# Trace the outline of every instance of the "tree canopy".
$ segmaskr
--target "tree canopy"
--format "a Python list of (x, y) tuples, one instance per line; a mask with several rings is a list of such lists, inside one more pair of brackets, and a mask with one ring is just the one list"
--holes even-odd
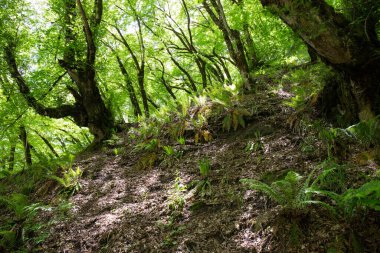
[[(47, 159), (69, 152), (74, 146), (78, 148), (110, 138), (118, 126), (139, 121), (144, 118), (160, 117), (163, 111), (179, 111), (190, 97), (206, 94), (213, 90), (233, 89), (241, 94), (258, 89), (258, 80), (255, 75), (268, 67), (301, 65), (319, 58), (333, 69), (342, 80), (326, 86), (321, 92), (319, 108), (323, 115), (333, 118), (338, 107), (344, 122), (353, 123), (361, 119), (369, 119), (379, 112), (378, 94), (379, 60), (379, 23), (380, 9), (378, 1), (343, 0), (294, 2), (290, 1), (245, 0), (163, 1), (64, 0), (14, 1), (2, 0), (0, 31), (0, 99), (2, 166), (10, 168), (23, 164), (22, 156), (31, 156), (31, 162)], [(24, 152), (23, 146), (31, 146), (31, 150)]]

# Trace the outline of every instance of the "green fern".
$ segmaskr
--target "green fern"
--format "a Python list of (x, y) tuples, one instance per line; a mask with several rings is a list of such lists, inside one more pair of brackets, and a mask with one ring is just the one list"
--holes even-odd
[(70, 168), (66, 171), (63, 173), (63, 177), (60, 177), (52, 175), (51, 178), (57, 181), (60, 185), (64, 187), (63, 191), (61, 192), (66, 193), (69, 195), (72, 195), (79, 191), (81, 187), (79, 180), (82, 174), (81, 168), (77, 167), (76, 170)]
[(26, 195), (18, 193), (15, 193), (8, 197), (4, 196), (0, 196), (0, 206), (4, 206), (7, 209), (12, 212), (19, 218), (23, 217), (24, 213), (25, 213), (24, 209), (28, 204), (28, 198)]
[(380, 180), (373, 180), (366, 183), (357, 189), (348, 189), (344, 194), (338, 194), (334, 192), (330, 191), (323, 190), (315, 191), (315, 193), (328, 197), (335, 201), (338, 209), (344, 217), (352, 217), (358, 209), (365, 208), (371, 209), (376, 211), (380, 211)]
[(357, 140), (365, 146), (375, 145), (379, 145), (380, 143), (380, 123), (379, 125), (380, 116), (378, 116), (370, 120), (361, 122), (355, 125), (348, 127), (346, 130), (348, 134), (352, 134)]
[(204, 159), (199, 160), (198, 166), (199, 164), (199, 169), (201, 176), (204, 176), (202, 177), (207, 178), (209, 174), (210, 170), (210, 160), (206, 158), (202, 158)]
[(264, 193), (280, 205), (289, 207), (290, 208), (296, 208), (302, 204), (300, 197), (300, 191), (302, 186), (301, 181), (302, 177), (297, 173), (293, 171), (289, 171), (285, 178), (282, 180), (276, 181), (269, 185), (260, 181), (252, 179), (242, 179), (241, 182), (248, 185), (251, 189), (260, 191)]
[(246, 124), (244, 118), (244, 117), (249, 116), (251, 116), (251, 113), (247, 110), (243, 108), (238, 107), (236, 108), (229, 109), (228, 108), (227, 113), (222, 122), (222, 128), (223, 130), (229, 132), (232, 127), (235, 132), (238, 128), (240, 126), (245, 129)]
[(303, 183), (302, 180), (304, 178), (297, 173), (293, 171), (289, 171), (283, 180), (279, 180), (274, 182), (270, 185), (253, 179), (245, 179), (239, 180), (243, 183), (247, 185), (251, 189), (260, 191), (267, 195), (277, 203), (285, 208), (292, 209), (302, 209), (311, 204), (315, 204), (320, 205), (328, 209), (333, 212), (336, 212), (330, 205), (324, 202), (317, 200), (312, 199), (313, 195), (316, 194), (316, 190), (312, 187), (313, 183), (311, 181), (314, 175), (315, 169), (309, 175), (307, 179)]

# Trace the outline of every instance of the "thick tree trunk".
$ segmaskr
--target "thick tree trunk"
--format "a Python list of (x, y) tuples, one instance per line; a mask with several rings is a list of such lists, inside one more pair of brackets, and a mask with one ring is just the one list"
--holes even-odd
[(309, 47), (313, 49), (324, 62), (331, 66), (338, 72), (341, 77), (342, 81), (337, 83), (332, 87), (326, 86), (327, 91), (323, 94), (337, 95), (335, 98), (336, 102), (334, 106), (332, 102), (329, 107), (337, 109), (348, 124), (354, 122), (358, 119), (363, 120), (371, 118), (376, 114), (380, 114), (380, 91), (379, 87), (380, 79), (380, 71), (379, 46), (378, 39), (367, 35), (376, 33), (373, 29), (366, 24), (366, 20), (353, 22), (348, 20), (342, 15), (337, 12), (323, 0), (307, 0), (302, 3), (297, 1), (285, 0), (261, 0), (263, 5), (267, 6), (297, 33)]
[[(102, 13), (102, 0), (94, 0), (94, 10), (91, 27), (85, 11), (80, 0), (67, 0), (65, 3), (64, 17), (65, 23), (65, 47), (63, 59), (58, 61), (60, 66), (67, 71), (54, 82), (53, 87), (68, 73), (77, 87), (67, 87), (75, 99), (75, 103), (71, 105), (60, 105), (57, 107), (45, 107), (38, 99), (33, 96), (27, 83), (23, 76), (19, 71), (15, 54), (16, 46), (12, 40), (9, 40), (8, 44), (4, 49), (4, 56), (8, 66), (11, 76), (17, 84), (20, 92), (24, 97), (29, 106), (35, 109), (38, 114), (54, 118), (62, 118), (71, 116), (77, 125), (87, 127), (95, 137), (94, 142), (97, 143), (110, 137), (114, 123), (112, 114), (106, 107), (97, 85), (95, 65), (96, 57), (96, 49), (95, 40), (93, 35), (100, 24)], [(87, 47), (86, 54), (86, 62), (76, 60), (81, 57), (84, 52), (77, 52), (75, 44), (77, 37), (73, 29), (76, 13), (77, 15), (76, 6), (82, 20), (84, 33)]]

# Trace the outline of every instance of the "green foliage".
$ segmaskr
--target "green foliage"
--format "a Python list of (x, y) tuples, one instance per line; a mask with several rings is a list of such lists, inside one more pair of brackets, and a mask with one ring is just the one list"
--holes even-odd
[(175, 179), (174, 184), (171, 191), (168, 200), (169, 198), (169, 201), (168, 206), (170, 210), (175, 211), (182, 211), (183, 208), (185, 204), (185, 199), (184, 192), (186, 192), (187, 188), (185, 184), (182, 183), (182, 180), (179, 174), (179, 172), (177, 172), (177, 176)]
[(173, 147), (169, 146), (163, 146), (163, 150), (164, 150), (166, 155), (169, 156), (174, 156), (176, 152)]
[(290, 100), (285, 103), (297, 110), (309, 110), (314, 104), (317, 97), (316, 95), (321, 91), (327, 80), (333, 78), (333, 72), (329, 68), (322, 64), (316, 64), (306, 68), (298, 68), (287, 73), (281, 78), (280, 89), (290, 89), (294, 96), (292, 96)]
[(315, 204), (320, 205), (330, 210), (334, 211), (329, 205), (323, 202), (317, 200), (313, 200), (312, 197), (316, 191), (313, 186), (318, 179), (312, 182), (311, 181), (314, 174), (314, 170), (303, 183), (303, 177), (297, 173), (293, 171), (289, 171), (284, 179), (273, 182), (271, 185), (252, 179), (241, 179), (240, 181), (245, 184), (251, 189), (260, 191), (267, 195), (276, 202), (280, 205), (287, 209), (303, 209), (307, 206), (311, 204)]
[(199, 171), (202, 177), (207, 178), (209, 175), (210, 169), (211, 167), (210, 160), (206, 158), (200, 159), (198, 163)]
[(303, 198), (304, 192), (302, 192), (302, 186), (301, 181), (302, 177), (296, 172), (290, 171), (283, 180), (276, 181), (270, 185), (261, 182), (257, 180), (251, 179), (242, 179), (241, 182), (249, 186), (250, 189), (261, 191), (267, 195), (279, 204), (291, 208), (298, 208), (304, 205)]
[(245, 146), (244, 151), (248, 152), (252, 152), (254, 153), (258, 151), (263, 149), (264, 146), (261, 140), (261, 135), (259, 131), (256, 131), (254, 140), (252, 140), (248, 141), (247, 145)]
[(352, 212), (352, 209), (356, 207), (364, 207), (378, 211), (380, 211), (380, 180), (374, 180), (364, 184), (360, 188), (356, 189), (350, 189), (344, 193), (343, 201), (348, 207), (348, 211)]
[(209, 142), (213, 140), (213, 136), (212, 135), (208, 128), (208, 123), (206, 118), (201, 115), (198, 115), (198, 119), (194, 120), (196, 119), (191, 120), (192, 125), (194, 129), (194, 140), (196, 144), (203, 141), (205, 142)]
[(10, 211), (16, 215), (16, 217), (20, 218), (24, 216), (25, 212), (24, 208), (29, 204), (28, 198), (26, 195), (18, 193), (15, 193), (10, 196), (11, 197), (0, 196), (0, 205), (2, 205)]
[[(254, 179), (242, 179), (241, 182), (247, 185), (251, 189), (260, 191), (267, 195), (280, 205), (287, 209), (304, 209), (307, 205), (314, 204), (320, 205), (335, 214), (340, 214), (346, 217), (352, 217), (359, 209), (371, 209), (376, 211), (380, 211), (380, 180), (373, 180), (368, 182), (356, 189), (350, 189), (346, 190), (345, 166), (336, 164), (333, 160), (327, 160), (310, 173), (307, 179), (303, 181), (303, 177), (293, 171), (288, 172), (284, 179), (273, 182), (270, 185)], [(318, 200), (319, 196), (325, 196), (332, 199), (334, 203)], [(324, 170), (315, 178), (315, 171), (320, 168)]]
[(200, 160), (199, 159), (198, 165), (200, 174), (202, 178), (203, 179), (197, 180), (195, 180), (190, 183), (189, 188), (193, 188), (194, 187), (196, 191), (196, 194), (203, 198), (203, 197), (212, 195), (211, 194), (211, 183), (209, 179), (209, 175), (211, 167), (210, 159), (204, 158)]
[(140, 143), (135, 146), (135, 149), (138, 151), (155, 151), (159, 149), (160, 147), (160, 140), (155, 138), (148, 140)]
[(179, 137), (177, 140), (177, 142), (181, 145), (185, 145), (186, 141), (184, 137)]
[(242, 104), (238, 95), (235, 90), (220, 89), (214, 88), (209, 91), (208, 94), (213, 102), (218, 106), (214, 109), (222, 118), (222, 130), (229, 132), (232, 128), (235, 132), (239, 127), (245, 128), (246, 124), (245, 117), (252, 116), (252, 113), (248, 110)]
[(337, 193), (341, 193), (345, 191), (347, 187), (346, 186), (347, 182), (346, 171), (346, 166), (338, 164), (333, 160), (329, 159), (321, 163), (317, 168), (322, 168), (322, 172), (318, 176), (316, 180), (312, 183), (312, 188), (325, 190), (330, 191)]
[(331, 158), (333, 157), (333, 150), (335, 143), (336, 140), (338, 136), (338, 134), (340, 130), (336, 128), (323, 128), (319, 133), (319, 137), (327, 146), (328, 157)]
[(75, 170), (70, 167), (64, 171), (63, 172), (63, 176), (61, 177), (57, 177), (59, 176), (52, 175), (51, 178), (57, 181), (64, 188), (62, 192), (70, 196), (73, 195), (80, 190), (81, 186), (79, 182), (80, 178), (82, 175), (82, 171), (78, 166)]
[(36, 222), (35, 218), (38, 213), (42, 211), (52, 211), (51, 207), (43, 205), (39, 203), (29, 204), (28, 196), (21, 194), (15, 193), (8, 197), (0, 197), (0, 206), (3, 206), (15, 215), (16, 219), (14, 220), (3, 221), (0, 225), (0, 247), (11, 251), (22, 246), (26, 243), (33, 245), (37, 245), (44, 241), (47, 238), (48, 234), (47, 228), (49, 224), (38, 222)]
[(371, 209), (376, 211), (380, 211), (380, 180), (373, 180), (366, 183), (360, 187), (356, 189), (349, 189), (345, 192), (341, 194), (336, 193), (331, 191), (320, 190), (316, 190), (315, 193), (329, 197), (336, 202), (337, 209), (346, 217), (351, 217), (359, 210), (364, 208)]
[(348, 133), (353, 135), (357, 140), (365, 146), (368, 147), (372, 145), (380, 145), (380, 123), (379, 125), (380, 116), (378, 116), (374, 118), (366, 121), (363, 121), (357, 124), (351, 126), (346, 129), (345, 129)]
[(222, 126), (223, 130), (230, 132), (231, 128), (235, 131), (237, 130), (240, 125), (243, 128), (245, 128), (245, 122), (244, 117), (247, 116), (251, 116), (251, 113), (247, 110), (243, 108), (234, 108), (228, 110), (224, 119), (223, 118)]

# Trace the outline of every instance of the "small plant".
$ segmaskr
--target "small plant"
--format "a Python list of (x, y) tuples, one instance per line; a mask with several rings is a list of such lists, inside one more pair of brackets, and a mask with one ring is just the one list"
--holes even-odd
[(207, 195), (211, 195), (211, 183), (208, 178), (209, 176), (211, 166), (210, 165), (210, 160), (206, 158), (204, 158), (198, 161), (200, 162), (198, 163), (200, 175), (202, 176), (202, 179), (193, 181), (190, 186), (191, 188), (194, 187), (196, 188), (196, 193), (202, 197), (204, 197)]
[(243, 108), (239, 107), (232, 107), (234, 108), (227, 109), (226, 115), (223, 120), (222, 123), (222, 129), (228, 132), (232, 129), (231, 128), (235, 131), (237, 130), (240, 125), (243, 129), (246, 126), (244, 118), (246, 116), (251, 116), (251, 113), (247, 110)]
[(317, 200), (312, 200), (312, 196), (317, 191), (312, 187), (315, 181), (311, 184), (311, 180), (314, 174), (314, 170), (303, 183), (302, 180), (304, 178), (297, 173), (293, 171), (289, 171), (284, 179), (276, 181), (269, 185), (260, 181), (252, 179), (245, 179), (239, 180), (244, 184), (248, 185), (249, 189), (256, 190), (263, 192), (280, 205), (288, 209), (302, 209), (311, 204), (319, 204), (333, 211), (332, 207), (325, 203)]
[(316, 141), (314, 136), (308, 136), (304, 138), (300, 144), (300, 148), (303, 153), (308, 154), (312, 154), (316, 152), (315, 141)]
[(162, 147), (164, 151), (167, 156), (173, 156), (177, 153), (176, 152), (173, 147), (169, 146), (164, 146)]
[(153, 151), (157, 150), (160, 146), (160, 140), (156, 138), (154, 138), (147, 141), (145, 141), (136, 145), (135, 149), (138, 151)]
[(329, 128), (331, 129), (323, 129), (319, 132), (319, 136), (322, 141), (327, 145), (328, 158), (332, 158), (333, 156), (333, 150), (337, 136), (338, 136), (338, 130), (334, 128)]
[(139, 160), (137, 164), (136, 163), (136, 168), (141, 170), (153, 168), (158, 160), (159, 160), (159, 158), (156, 152), (148, 152), (148, 153), (141, 155)]
[(213, 140), (213, 137), (211, 133), (208, 129), (208, 124), (206, 118), (201, 115), (198, 115), (198, 119), (192, 119), (191, 122), (194, 129), (194, 140), (196, 144), (203, 141), (205, 142), (209, 142)]
[(178, 138), (177, 141), (180, 145), (185, 145), (186, 141), (184, 137), (183, 138), (182, 136)]
[(317, 179), (313, 181), (312, 187), (316, 189), (320, 189), (330, 191), (337, 193), (343, 193), (346, 189), (346, 166), (338, 164), (333, 160), (328, 159), (321, 163), (317, 168), (323, 168), (323, 171), (319, 175)]
[(351, 126), (346, 129), (345, 130), (350, 133), (362, 144), (366, 147), (368, 147), (372, 145), (379, 145), (380, 143), (380, 123), (379, 125), (380, 116), (378, 116), (374, 118), (367, 121), (363, 121), (355, 125)]
[(315, 193), (329, 197), (336, 202), (337, 207), (340, 212), (346, 217), (352, 217), (356, 211), (362, 208), (366, 208), (371, 209), (376, 211), (380, 211), (380, 180), (373, 180), (366, 183), (357, 189), (349, 189), (342, 194), (338, 194), (334, 192), (330, 191), (323, 190), (315, 191)]
[(210, 170), (210, 160), (206, 158), (202, 158), (204, 159), (199, 160), (199, 163), (198, 164), (200, 173), (203, 178), (207, 178), (209, 174)]
[[(162, 149), (164, 150), (165, 156), (160, 164), (161, 165), (165, 167), (172, 167), (178, 159), (179, 158), (183, 155), (183, 151), (174, 149), (172, 146), (163, 146)], [(150, 167), (152, 167), (151, 165)]]
[(63, 191), (62, 192), (71, 196), (73, 195), (80, 190), (81, 186), (79, 182), (80, 176), (81, 178), (82, 172), (81, 170), (78, 166), (75, 170), (71, 168), (70, 168), (63, 172), (63, 176), (61, 177), (55, 176), (51, 176), (51, 178), (57, 181), (60, 185), (64, 187)]
[(180, 176), (179, 177), (179, 172), (177, 172), (177, 176), (175, 179), (175, 181), (169, 197), (169, 202), (168, 206), (170, 210), (175, 211), (182, 211), (183, 208), (185, 204), (185, 200), (184, 193), (187, 189), (186, 185), (182, 183), (182, 180)]
[(170, 135), (173, 140), (183, 138), (185, 131), (189, 126), (189, 122), (186, 119), (179, 116), (180, 118), (173, 122), (169, 123), (168, 130), (169, 135)]
[(248, 152), (252, 152), (254, 153), (260, 150), (262, 150), (264, 146), (261, 140), (261, 135), (259, 131), (258, 131), (256, 132), (255, 133), (255, 139), (253, 140), (248, 141), (247, 145), (245, 146), (244, 151)]

